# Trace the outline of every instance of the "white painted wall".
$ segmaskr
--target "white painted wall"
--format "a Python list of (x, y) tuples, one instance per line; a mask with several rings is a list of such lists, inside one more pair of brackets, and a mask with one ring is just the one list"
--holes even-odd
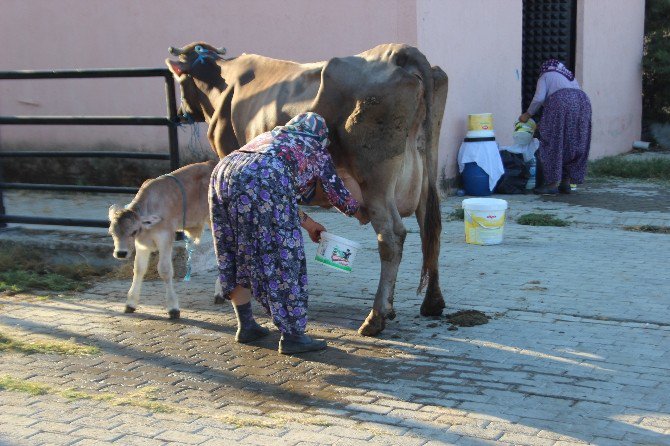
[(642, 97), (642, 60), (644, 25), (644, 0), (579, 0), (578, 5), (577, 31), (576, 74), (584, 90), (591, 99), (593, 111), (593, 132), (590, 158), (594, 159), (616, 154), (624, 153), (631, 150), (633, 141), (640, 139), (641, 131)]

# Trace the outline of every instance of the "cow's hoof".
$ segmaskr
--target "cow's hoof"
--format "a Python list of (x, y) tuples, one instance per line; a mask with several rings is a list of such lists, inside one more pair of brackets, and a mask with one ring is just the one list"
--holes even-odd
[(438, 316), (442, 315), (443, 310), (445, 307), (445, 303), (441, 292), (439, 288), (433, 289), (429, 288), (423, 302), (420, 308), (420, 314), (423, 316)]
[(392, 308), (391, 310), (387, 312), (386, 318), (390, 320), (394, 320), (396, 318), (396, 314), (395, 309)]
[(445, 307), (444, 301), (436, 302), (433, 301), (429, 302), (424, 301), (421, 306), (420, 311), (421, 316), (438, 316), (442, 315), (443, 310)]
[(126, 304), (124, 311), (124, 313), (134, 313), (136, 310), (137, 309), (131, 306), (127, 305)]
[(221, 294), (216, 294), (214, 300), (214, 304), (224, 304), (226, 300)]
[(385, 326), (385, 318), (381, 315), (373, 310), (359, 329), (358, 333), (363, 336), (376, 336), (384, 330)]
[(168, 315), (169, 313), (169, 319), (173, 320), (181, 318), (180, 317), (180, 310), (178, 309), (171, 309), (173, 310), (169, 310)]

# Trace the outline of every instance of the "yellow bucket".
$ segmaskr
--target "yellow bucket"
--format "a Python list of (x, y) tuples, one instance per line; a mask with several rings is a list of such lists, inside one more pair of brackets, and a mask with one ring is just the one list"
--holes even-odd
[(468, 131), (491, 131), (494, 129), (493, 124), (493, 113), (483, 113), (481, 114), (472, 114), (468, 115)]
[(471, 198), (463, 200), (462, 205), (464, 212), (464, 219), (466, 243), (470, 244), (485, 245), (493, 245), (502, 243), (506, 211), (508, 205), (506, 200), (489, 198)]

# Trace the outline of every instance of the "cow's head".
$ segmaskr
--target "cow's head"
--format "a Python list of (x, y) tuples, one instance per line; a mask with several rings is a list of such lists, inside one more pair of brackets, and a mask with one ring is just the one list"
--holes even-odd
[(161, 217), (156, 215), (141, 216), (134, 210), (123, 208), (117, 205), (112, 205), (109, 209), (109, 220), (110, 222), (109, 233), (112, 237), (114, 242), (114, 257), (118, 259), (123, 260), (130, 258), (133, 252), (135, 243), (135, 239), (141, 231), (150, 229), (152, 226), (161, 221)]
[(216, 63), (226, 52), (226, 48), (215, 48), (205, 42), (194, 42), (182, 48), (169, 47), (169, 51), (173, 56), (177, 56), (179, 60), (166, 59), (166, 64), (180, 85), (182, 96), (181, 104), (178, 111), (179, 119), (183, 122), (205, 122), (205, 111), (213, 108), (207, 95), (212, 89), (221, 89), (222, 80), (220, 69)]

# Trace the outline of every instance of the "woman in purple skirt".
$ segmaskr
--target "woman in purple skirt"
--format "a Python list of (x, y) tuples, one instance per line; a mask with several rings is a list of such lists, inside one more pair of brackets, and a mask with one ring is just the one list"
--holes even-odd
[(580, 184), (584, 181), (591, 140), (591, 104), (589, 98), (581, 89), (572, 72), (556, 59), (549, 59), (542, 64), (534, 97), (527, 111), (518, 118), (524, 123), (544, 105), (544, 111), (538, 127), (540, 134), (540, 146), (538, 152), (543, 171), (544, 183), (535, 189), (535, 193), (547, 195), (562, 193), (570, 194), (570, 184)]
[(337, 174), (327, 147), (329, 143), (326, 122), (319, 114), (305, 113), (292, 118), (286, 125), (260, 135), (241, 148), (222, 159), (213, 171), (209, 196), (214, 242), (223, 294), (232, 301), (238, 321), (236, 340), (242, 343), (251, 342), (267, 335), (269, 331), (254, 320), (250, 301), (252, 295), (260, 302), (282, 334), (279, 345), (279, 353), (289, 354), (318, 350), (326, 347), (326, 341), (314, 339), (306, 335), (308, 293), (305, 255), (301, 226), (306, 229), (311, 239), (316, 242), (325, 228), (298, 209), (298, 200), (314, 193), (315, 186), (320, 185), (331, 204), (347, 216), (354, 216), (364, 225), (368, 220), (358, 201), (354, 199)]

